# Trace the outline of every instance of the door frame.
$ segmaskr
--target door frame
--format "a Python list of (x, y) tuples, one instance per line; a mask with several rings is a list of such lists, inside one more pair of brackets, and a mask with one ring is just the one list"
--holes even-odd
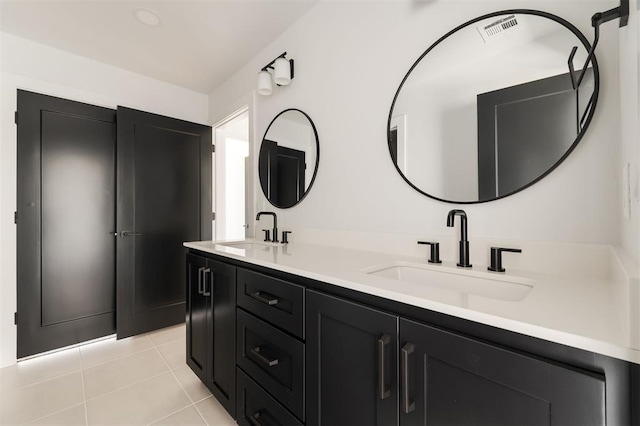
[[(234, 105), (228, 108), (232, 111), (213, 124), (213, 144), (215, 148), (221, 141), (217, 140), (218, 129), (233, 120), (246, 113), (248, 114), (248, 140), (249, 152), (245, 166), (245, 216), (247, 223), (255, 215), (256, 209), (254, 202), (256, 198), (256, 183), (257, 175), (256, 171), (258, 166), (257, 160), (254, 154), (256, 152), (254, 120), (255, 108), (255, 91), (252, 96), (245, 97)], [(213, 176), (215, 197), (213, 200), (212, 208), (215, 213), (216, 221), (219, 217), (218, 206), (222, 204), (219, 200), (221, 199), (220, 183), (224, 182), (223, 176), (225, 171), (225, 165), (223, 160), (220, 156), (216, 155), (213, 167), (215, 175)], [(246, 238), (254, 237), (254, 230), (252, 226), (247, 226), (245, 233)], [(218, 239), (217, 223), (213, 225), (212, 240)]]

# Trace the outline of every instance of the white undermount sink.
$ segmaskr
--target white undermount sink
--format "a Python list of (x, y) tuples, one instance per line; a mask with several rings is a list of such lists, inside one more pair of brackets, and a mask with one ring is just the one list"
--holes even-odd
[(247, 250), (250, 249), (262, 249), (268, 247), (278, 246), (278, 244), (265, 242), (251, 241), (234, 241), (236, 242), (231, 242), (215, 243), (223, 246), (228, 247)]
[(523, 300), (534, 287), (534, 280), (496, 273), (462, 269), (440, 265), (433, 265), (399, 261), (393, 263), (366, 268), (362, 272), (372, 275), (410, 283), (419, 284), (453, 292), (515, 302)]

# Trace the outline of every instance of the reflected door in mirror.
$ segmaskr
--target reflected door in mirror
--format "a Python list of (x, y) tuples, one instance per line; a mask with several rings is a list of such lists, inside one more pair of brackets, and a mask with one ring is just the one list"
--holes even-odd
[[(581, 129), (581, 106), (580, 92), (572, 88), (568, 73), (477, 95), (478, 129), (478, 167), (479, 201), (488, 200), (504, 196), (527, 186), (545, 174), (569, 149)], [(585, 81), (592, 82), (593, 72), (590, 68), (586, 74)]]
[(285, 206), (293, 205), (301, 198), (304, 193), (305, 187), (305, 171), (306, 167), (305, 158), (305, 152), (290, 148), (279, 146), (276, 142), (265, 139), (261, 146), (261, 152), (259, 158), (259, 172), (261, 184), (264, 192), (268, 198), (278, 205)]

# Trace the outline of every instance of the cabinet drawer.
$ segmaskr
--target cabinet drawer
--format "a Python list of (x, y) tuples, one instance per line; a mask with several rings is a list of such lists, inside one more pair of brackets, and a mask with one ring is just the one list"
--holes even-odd
[(237, 364), (253, 379), (263, 387), (281, 403), (299, 418), (304, 420), (304, 344), (294, 338), (246, 312), (241, 309), (237, 309)]
[(297, 426), (304, 425), (241, 370), (237, 367), (237, 423), (241, 426), (270, 425), (279, 425), (286, 426), (293, 425)]
[(253, 314), (279, 327), (300, 338), (304, 339), (304, 287), (262, 274), (239, 268), (237, 274), (237, 304)]

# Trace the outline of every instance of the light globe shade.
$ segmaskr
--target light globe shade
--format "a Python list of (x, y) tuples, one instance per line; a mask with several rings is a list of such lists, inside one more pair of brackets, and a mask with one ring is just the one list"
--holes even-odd
[(282, 86), (287, 85), (291, 82), (291, 68), (289, 60), (285, 58), (279, 58), (275, 60), (274, 69), (274, 82), (278, 85)]
[(258, 74), (258, 93), (261, 95), (271, 95), (272, 91), (272, 83), (271, 74), (267, 71), (260, 71)]

